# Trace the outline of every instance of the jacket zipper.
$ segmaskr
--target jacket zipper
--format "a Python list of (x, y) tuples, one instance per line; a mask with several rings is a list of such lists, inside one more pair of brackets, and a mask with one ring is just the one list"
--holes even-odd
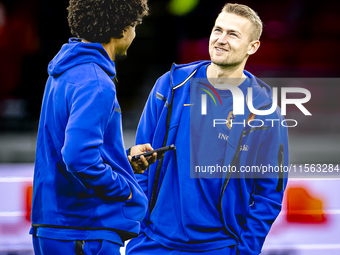
[[(163, 147), (166, 146), (169, 130), (171, 119), (172, 114), (173, 102), (175, 91), (178, 88), (182, 86), (196, 73), (197, 69), (197, 67), (184, 81), (174, 87), (172, 83), (172, 80), (170, 76), (170, 83), (172, 90), (171, 98), (169, 103), (168, 108), (166, 123), (166, 131), (163, 142)], [(163, 164), (163, 159), (165, 158), (161, 158), (158, 163), (157, 165), (154, 182), (153, 184), (149, 208), (149, 216), (151, 215), (152, 211), (153, 210), (158, 196), (157, 192), (159, 181), (160, 176), (161, 168)], [(172, 64), (171, 71), (173, 66)]]
[[(229, 171), (223, 183), (222, 191), (220, 197), (219, 202), (219, 206), (218, 210), (220, 214), (220, 219), (223, 224), (223, 225), (225, 229), (225, 223), (223, 218), (223, 214), (222, 205), (223, 196), (230, 180), (232, 173), (233, 172)], [(244, 127), (241, 134), (237, 147), (237, 149), (230, 165), (230, 169), (235, 166), (239, 155), (240, 149), (241, 144), (245, 127)]]
[[(223, 183), (223, 185), (219, 201), (219, 206), (218, 210), (220, 215), (220, 219), (222, 223), (224, 228), (226, 229), (226, 225), (223, 218), (223, 211), (222, 206), (223, 196), (230, 180), (232, 173), (233, 172), (229, 171)], [(239, 140), (237, 149), (235, 153), (232, 161), (230, 165), (230, 169), (231, 168), (236, 165), (237, 160), (239, 155), (240, 149), (241, 144), (245, 128), (245, 126), (243, 129)], [(271, 105), (272, 104), (269, 104), (264, 106), (259, 109), (260, 110), (267, 107)], [(249, 118), (252, 113), (250, 113), (248, 117)]]
[[(149, 214), (150, 216), (155, 205), (157, 199), (156, 198), (160, 175), (161, 169), (163, 162), (164, 157), (160, 159), (157, 165), (154, 182), (153, 185), (150, 201), (149, 212)], [(168, 106), (168, 110), (166, 122), (166, 131), (162, 147), (166, 146), (169, 130), (169, 129), (171, 118), (173, 104), (173, 100), (175, 91), (176, 90), (172, 89), (172, 93), (169, 105)]]

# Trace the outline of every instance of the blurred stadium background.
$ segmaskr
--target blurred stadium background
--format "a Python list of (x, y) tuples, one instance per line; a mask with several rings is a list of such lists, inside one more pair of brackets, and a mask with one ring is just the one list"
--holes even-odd
[[(67, 0), (0, 0), (0, 255), (33, 254), (29, 230), (29, 210), (37, 127), (42, 97), (47, 75), (47, 65), (70, 36), (66, 16)], [(313, 116), (305, 116), (295, 107), (289, 107), (287, 117), (298, 120), (298, 126), (289, 129), (291, 164), (340, 164), (340, 110), (338, 97), (340, 93), (340, 53), (338, 49), (340, 40), (340, 1), (277, 0), (238, 1), (255, 9), (265, 24), (259, 51), (249, 59), (246, 69), (259, 77), (283, 86), (303, 87), (311, 91), (312, 99), (305, 105)], [(150, 14), (136, 30), (137, 36), (128, 52), (128, 58), (116, 60), (119, 83), (117, 87), (118, 97), (123, 113), (123, 124), (126, 147), (132, 146), (137, 123), (147, 97), (156, 79), (170, 69), (172, 62), (183, 63), (208, 59), (208, 39), (215, 19), (226, 1), (190, 0), (149, 0)], [(334, 172), (321, 178), (307, 174), (290, 180), (284, 203), (284, 209), (275, 223), (265, 243), (263, 255), (299, 255), (340, 254), (340, 176)]]

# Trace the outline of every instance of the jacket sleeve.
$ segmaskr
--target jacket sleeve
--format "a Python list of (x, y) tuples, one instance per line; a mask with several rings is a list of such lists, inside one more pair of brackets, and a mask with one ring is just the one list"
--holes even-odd
[(62, 149), (62, 156), (68, 170), (86, 189), (92, 189), (96, 195), (105, 199), (122, 201), (127, 199), (131, 192), (130, 187), (125, 178), (115, 171), (104, 160), (101, 153), (101, 147), (103, 143), (105, 130), (112, 116), (115, 106), (115, 91), (113, 87), (105, 86), (101, 86), (98, 81), (91, 81), (76, 89), (70, 100), (69, 107), (69, 117), (65, 132), (65, 136), (64, 145)]
[[(150, 93), (142, 114), (140, 120), (137, 130), (136, 135), (136, 144), (142, 144), (149, 143), (153, 146), (158, 146), (154, 144), (154, 138), (155, 132), (159, 119), (162, 110), (165, 104), (165, 98), (160, 99), (160, 95), (157, 99), (157, 91), (159, 87), (168, 85), (170, 88), (170, 83), (167, 74), (166, 74), (159, 79), (158, 79), (155, 85)], [(145, 171), (141, 174), (136, 174), (135, 176), (140, 186), (147, 197), (148, 197), (148, 189), (149, 169), (156, 166), (156, 162)], [(141, 223), (141, 230), (145, 229), (148, 219), (149, 211), (147, 211), (146, 216)], [(162, 139), (156, 139), (159, 143)]]
[[(288, 172), (283, 171), (271, 171), (269, 167), (276, 167), (276, 170), (281, 166), (287, 170), (289, 162), (288, 155), (288, 139), (287, 128), (282, 126), (281, 123), (276, 122), (274, 126), (270, 127), (259, 150), (257, 157), (257, 166), (263, 169), (263, 165), (267, 167), (267, 172), (256, 173), (254, 177), (254, 191), (252, 195), (252, 204), (250, 205), (247, 217), (241, 233), (240, 244), (238, 245), (239, 255), (257, 255), (261, 253), (261, 250), (266, 237), (273, 223), (277, 217), (281, 209), (283, 196), (287, 182)], [(280, 120), (284, 120), (282, 116)]]
[[(170, 88), (169, 73), (167, 73), (159, 78), (150, 93), (142, 114), (139, 122), (136, 134), (136, 144), (142, 144), (149, 143), (153, 146), (155, 146), (154, 142), (154, 136), (161, 112), (165, 104), (167, 99), (160, 93), (155, 91), (160, 91), (166, 87)], [(143, 174), (139, 174), (135, 175), (137, 180), (139, 184), (147, 196), (148, 189), (148, 169)], [(163, 141), (159, 137), (156, 142)]]

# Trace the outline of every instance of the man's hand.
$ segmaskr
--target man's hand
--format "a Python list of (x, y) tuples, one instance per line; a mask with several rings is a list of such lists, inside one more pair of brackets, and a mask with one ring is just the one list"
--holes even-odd
[(144, 158), (146, 157), (142, 156), (141, 155), (140, 160), (133, 162), (131, 161), (132, 157), (133, 156), (137, 155), (142, 154), (148, 151), (152, 151), (153, 149), (150, 144), (143, 144), (141, 145), (137, 145), (131, 148), (129, 157), (128, 158), (133, 169), (135, 174), (142, 174), (148, 167), (150, 165), (156, 162), (157, 158), (157, 152), (153, 153), (152, 157)]
[(131, 190), (129, 197), (126, 199), (129, 200), (132, 198), (132, 192)]

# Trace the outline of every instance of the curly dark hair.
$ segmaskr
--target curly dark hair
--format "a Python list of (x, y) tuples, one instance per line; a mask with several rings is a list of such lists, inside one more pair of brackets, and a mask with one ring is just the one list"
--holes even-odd
[(123, 37), (122, 33), (130, 26), (134, 26), (140, 22), (142, 17), (148, 15), (148, 9), (147, 0), (70, 0), (68, 9), (68, 22), (73, 36), (85, 39), (91, 42), (109, 43), (111, 38), (119, 39)]

